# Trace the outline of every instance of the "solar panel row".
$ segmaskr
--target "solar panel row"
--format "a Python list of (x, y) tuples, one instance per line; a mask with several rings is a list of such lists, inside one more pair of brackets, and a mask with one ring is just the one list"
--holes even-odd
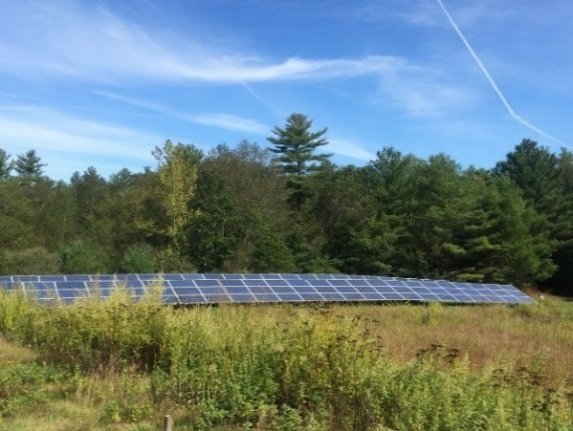
[(332, 274), (140, 274), (118, 275), (56, 275), (34, 276), (0, 276), (0, 285), (8, 289), (19, 289), (43, 302), (57, 300), (72, 302), (78, 299), (97, 296), (107, 297), (116, 289), (123, 287), (137, 300), (153, 285), (161, 285), (163, 289), (162, 298), (165, 303), (175, 304), (236, 303), (298, 302), (319, 301), (405, 301), (471, 303), (533, 303), (533, 299), (511, 285), (464, 283), (436, 280), (407, 279), (394, 277)]

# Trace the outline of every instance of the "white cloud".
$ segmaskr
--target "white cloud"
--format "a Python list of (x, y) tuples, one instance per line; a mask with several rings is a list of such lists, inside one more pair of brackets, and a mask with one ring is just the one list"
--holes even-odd
[[(194, 123), (233, 131), (249, 133), (262, 136), (269, 136), (271, 127), (257, 120), (241, 116), (224, 113), (205, 113), (190, 115), (182, 114), (155, 102), (125, 96), (113, 93), (103, 92), (98, 92), (100, 95), (139, 107), (164, 114), (182, 120)], [(347, 140), (339, 139), (330, 139), (327, 151), (342, 156), (364, 161), (368, 161), (375, 158), (375, 154)]]
[(377, 157), (375, 154), (363, 148), (358, 145), (346, 140), (338, 139), (330, 139), (328, 145), (326, 149), (334, 154), (363, 161), (368, 161), (373, 160)]
[[(411, 0), (407, 2), (400, 0), (388, 0), (383, 3), (369, 4), (365, 6), (360, 6), (355, 9), (352, 16), (375, 22), (398, 19), (414, 27), (436, 27), (447, 28), (447, 24), (443, 21), (440, 10), (435, 3), (424, 0)], [(519, 14), (527, 7), (522, 0), (515, 1), (509, 0), (502, 2), (491, 0), (477, 0), (456, 5), (456, 13), (459, 23), (465, 25), (479, 25), (490, 24), (497, 21), (502, 22)]]
[(148, 110), (159, 112), (167, 113), (168, 108), (162, 104), (157, 102), (126, 96), (122, 94), (115, 93), (107, 91), (94, 91), (94, 93), (98, 95), (106, 98), (124, 103), (141, 108)]
[(348, 78), (384, 72), (394, 70), (402, 65), (403, 61), (398, 58), (387, 56), (370, 56), (357, 59), (327, 59), (309, 60), (298, 58), (290, 58), (281, 63), (275, 64), (264, 64), (260, 62), (243, 61), (239, 58), (225, 58), (218, 62), (211, 68), (199, 68), (185, 64), (180, 65), (173, 69), (174, 74), (193, 80), (209, 82), (235, 83), (295, 80), (318, 80), (338, 78)]
[(215, 127), (227, 130), (249, 133), (259, 135), (265, 135), (271, 130), (269, 126), (257, 120), (227, 113), (211, 113), (189, 114), (182, 113), (165, 105), (155, 102), (108, 92), (97, 91), (96, 93), (102, 96), (144, 109), (158, 113), (165, 116), (180, 120), (197, 124)]
[(0, 121), (0, 146), (13, 156), (34, 148), (47, 164), (50, 175), (56, 178), (68, 178), (72, 171), (64, 172), (57, 171), (57, 166), (76, 164), (75, 170), (82, 170), (91, 165), (105, 166), (109, 167), (122, 165), (133, 168), (140, 168), (153, 162), (150, 152), (156, 145), (160, 145), (164, 138), (122, 127), (117, 127), (94, 121), (87, 121), (58, 111), (40, 108), (30, 109), (20, 109), (16, 107), (0, 107), (4, 113)]
[[(80, 154), (87, 157), (97, 155), (128, 157), (143, 160), (149, 159), (149, 151), (151, 147), (146, 147), (147, 152), (140, 151), (132, 145), (140, 141), (141, 134), (137, 137), (135, 132), (128, 136), (121, 132), (114, 135), (107, 133), (100, 134), (94, 131), (77, 129), (70, 124), (70, 117), (63, 120), (69, 122), (62, 128), (61, 124), (55, 127), (45, 124), (38, 124), (25, 120), (0, 119), (0, 141), (19, 151), (32, 148), (68, 154)], [(155, 145), (161, 141), (145, 139), (147, 142), (152, 141)]]
[[(276, 62), (246, 54), (230, 53), (193, 41), (192, 35), (174, 42), (101, 9), (89, 9), (72, 3), (55, 0), (47, 7), (39, 3), (24, 0), (9, 4), (5, 11), (3, 32), (0, 36), (0, 71), (32, 78), (44, 75), (88, 81), (121, 82), (143, 79), (164, 82), (192, 82), (210, 84), (242, 85), (254, 95), (248, 84), (260, 82), (293, 81), (309, 81), (371, 77), (382, 83), (380, 87), (383, 94), (392, 101), (390, 105), (417, 115), (434, 115), (447, 109), (463, 106), (471, 98), (459, 88), (453, 87), (447, 77), (439, 77), (428, 67), (397, 56), (372, 55), (354, 58), (308, 59), (293, 57)], [(136, 100), (110, 93), (99, 94), (184, 120), (252, 133), (260, 133), (263, 125), (222, 114), (203, 116), (182, 116), (166, 107), (152, 102)]]
[(438, 69), (431, 67), (412, 67), (399, 73), (390, 73), (380, 78), (379, 93), (382, 97), (382, 104), (388, 104), (386, 99), (390, 98), (390, 105), (414, 116), (437, 117), (447, 113), (465, 108), (475, 103), (478, 97), (474, 92), (468, 90), (461, 85), (456, 83), (453, 79)]
[(222, 113), (207, 113), (205, 114), (195, 115), (187, 117), (188, 120), (195, 123), (234, 131), (243, 132), (259, 135), (267, 135), (271, 128), (268, 126), (256, 120), (234, 115)]
[(47, 7), (40, 3), (22, 1), (21, 3), (9, 3), (4, 9), (3, 33), (0, 37), (0, 71), (32, 77), (43, 75), (70, 77), (82, 80), (111, 81), (121, 79), (140, 78), (164, 80), (186, 80), (202, 82), (238, 84), (248, 82), (347, 78), (391, 71), (404, 66), (404, 59), (391, 56), (368, 56), (360, 58), (316, 59), (289, 58), (277, 63), (248, 55), (224, 52), (189, 40), (172, 42), (101, 9), (89, 9), (55, 0)]
[(338, 9), (334, 15), (338, 18), (347, 19), (360, 22), (375, 23), (391, 22), (397, 19), (416, 26), (434, 26), (440, 24), (439, 13), (433, 5), (425, 0), (410, 0), (406, 2), (402, 0), (386, 0), (383, 2), (357, 2), (352, 5), (345, 4), (342, 8)]

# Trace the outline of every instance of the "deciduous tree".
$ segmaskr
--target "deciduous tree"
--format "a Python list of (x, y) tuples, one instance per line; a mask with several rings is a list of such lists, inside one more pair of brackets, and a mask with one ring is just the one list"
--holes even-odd
[(168, 253), (172, 255), (169, 259), (175, 259), (174, 266), (183, 265), (183, 251), (185, 246), (187, 226), (196, 215), (191, 208), (191, 202), (196, 193), (197, 172), (199, 163), (203, 156), (202, 152), (192, 145), (186, 145), (179, 143), (175, 145), (168, 139), (162, 148), (157, 147), (152, 153), (158, 163), (157, 171), (161, 185), (161, 198), (169, 223), (165, 231), (170, 241)]

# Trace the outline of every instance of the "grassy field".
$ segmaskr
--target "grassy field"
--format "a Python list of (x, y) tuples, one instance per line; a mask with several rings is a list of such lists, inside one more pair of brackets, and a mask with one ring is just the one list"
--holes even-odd
[(69, 306), (40, 307), (18, 294), (0, 293), (0, 430), (159, 430), (162, 416), (169, 413), (174, 419), (176, 430), (294, 430), (458, 430), (573, 430), (573, 304), (549, 298), (531, 306), (356, 305), (252, 306), (227, 306), (178, 309), (162, 306), (154, 294), (135, 304), (121, 291), (107, 301), (91, 299)]

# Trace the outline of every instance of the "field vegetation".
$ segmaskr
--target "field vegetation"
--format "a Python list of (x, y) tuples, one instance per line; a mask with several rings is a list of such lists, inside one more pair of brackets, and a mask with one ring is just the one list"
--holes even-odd
[[(551, 298), (530, 306), (358, 305), (256, 305), (178, 308), (161, 305), (161, 285), (135, 304), (128, 292), (119, 288), (109, 299), (85, 298), (73, 304), (40, 305), (16, 291), (0, 291), (0, 431), (156, 430), (164, 414), (172, 415), (176, 430), (345, 431), (573, 430), (573, 306)], [(311, 119), (296, 113), (288, 117), (285, 126), (272, 128), (268, 149), (245, 141), (233, 148), (221, 145), (206, 154), (194, 145), (168, 142), (152, 151), (157, 166), (136, 174), (124, 168), (106, 180), (92, 167), (64, 182), (47, 178), (35, 149), (13, 157), (0, 148), (0, 274), (192, 272), (276, 272), (373, 274), (509, 283), (573, 297), (573, 152), (563, 149), (558, 155), (526, 138), (492, 169), (462, 167), (444, 153), (423, 159), (386, 146), (366, 166), (335, 166), (321, 149), (328, 144), (326, 128), (313, 131)]]
[(534, 305), (515, 306), (375, 305), (268, 305), (171, 308), (160, 304), (159, 289), (134, 304), (126, 291), (119, 290), (108, 300), (88, 299), (69, 305), (40, 306), (16, 292), (0, 292), (0, 430), (157, 430), (164, 414), (173, 416), (176, 430), (410, 430), (532, 430), (573, 430), (573, 304), (549, 298)]

